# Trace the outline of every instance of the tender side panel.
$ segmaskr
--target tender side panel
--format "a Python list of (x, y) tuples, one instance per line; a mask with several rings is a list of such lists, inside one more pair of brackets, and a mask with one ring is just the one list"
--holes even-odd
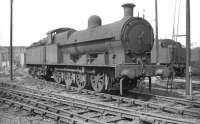
[(40, 46), (36, 47), (28, 48), (26, 52), (26, 58), (25, 56), (26, 62), (26, 64), (45, 64), (45, 47), (43, 46)]
[(172, 49), (166, 48), (161, 48), (159, 51), (159, 56), (158, 60), (159, 58), (159, 63), (160, 63), (163, 64), (161, 63), (165, 64), (170, 63), (172, 60)]
[[(159, 51), (158, 60), (160, 64), (166, 64), (170, 63), (171, 59), (172, 55), (171, 57), (172, 53), (171, 54), (172, 51), (168, 48), (161, 48), (160, 46)], [(156, 49), (152, 49), (151, 54), (151, 63), (156, 63)]]
[(174, 59), (175, 63), (180, 63), (184, 64), (186, 60), (186, 49), (184, 48), (177, 48), (175, 49), (174, 50)]
[(58, 64), (58, 48), (57, 44), (52, 44), (54, 45), (50, 45), (46, 46), (46, 63), (49, 64)]

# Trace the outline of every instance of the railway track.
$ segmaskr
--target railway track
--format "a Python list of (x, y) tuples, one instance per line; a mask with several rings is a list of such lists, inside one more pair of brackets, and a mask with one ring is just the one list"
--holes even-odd
[[(66, 86), (61, 84), (57, 84), (53, 82), (41, 81), (40, 79), (39, 82), (43, 83), (46, 85), (50, 84), (51, 85), (55, 87), (60, 88), (69, 93), (75, 93), (76, 95), (77, 91), (79, 94), (90, 95), (94, 95), (96, 98), (96, 96), (108, 98), (113, 98), (111, 99), (116, 100), (118, 101), (123, 100), (123, 101), (128, 103), (129, 102), (135, 101), (139, 103), (142, 102), (144, 102), (144, 100), (140, 100), (139, 96), (138, 98), (130, 97), (132, 98), (123, 97), (116, 95), (112, 95), (105, 93), (98, 93), (90, 90), (84, 89), (80, 90), (75, 87), (66, 87)], [(180, 104), (185, 106), (185, 108), (191, 108), (193, 107), (200, 108), (200, 101), (199, 99), (194, 97), (191, 99), (177, 98), (173, 97), (169, 97), (157, 95), (152, 94), (148, 93), (143, 93), (135, 91), (131, 91), (132, 94), (131, 95), (141, 96), (147, 97), (151, 99), (151, 102), (155, 102), (157, 101), (162, 102), (167, 102), (171, 104)], [(145, 103), (150, 104), (149, 102), (145, 102)]]
[[(200, 118), (200, 101), (196, 100), (190, 100), (177, 98), (160, 96), (156, 95), (141, 93), (137, 93), (137, 95), (147, 96), (151, 98), (150, 100), (146, 101), (140, 99), (132, 98), (121, 97), (116, 95), (112, 95), (104, 93), (97, 93), (93, 91), (84, 89), (80, 91), (75, 87), (71, 87), (71, 89), (67, 88), (69, 89), (66, 90), (66, 86), (61, 84), (56, 84), (52, 82), (45, 82), (47, 83), (51, 83), (51, 85), (55, 85), (55, 87), (59, 87), (60, 89), (61, 90), (67, 91), (68, 94), (77, 94), (85, 96), (83, 97), (93, 98), (91, 99), (97, 98), (101, 98), (103, 102), (104, 101), (113, 101), (118, 103), (122, 105), (122, 106), (126, 106), (133, 105), (141, 107), (141, 108), (145, 106), (145, 108), (149, 108), (150, 110), (167, 112), (169, 113), (178, 114), (182, 116), (188, 116), (198, 118)], [(59, 90), (56, 91), (60, 92)]]
[[(113, 115), (112, 116), (113, 119), (105, 121), (102, 123), (108, 123), (121, 122), (125, 121), (126, 123), (128, 122), (133, 123), (131, 122), (135, 122), (162, 123), (196, 123), (199, 121), (195, 119), (182, 119), (186, 117), (184, 116), (182, 111), (177, 113), (176, 113), (176, 117), (168, 117), (168, 115), (162, 115), (159, 111), (167, 110), (161, 107), (157, 113), (155, 110), (151, 109), (150, 111), (149, 106), (154, 107), (151, 105), (149, 105), (145, 103), (139, 103), (136, 101), (129, 101), (127, 105), (126, 102), (129, 98), (125, 98), (115, 101), (114, 99), (119, 96), (114, 96), (110, 95), (110, 97), (106, 97), (106, 95), (104, 94), (99, 95), (101, 99), (108, 102), (109, 101), (113, 103), (116, 103), (116, 101), (118, 106), (112, 106), (89, 101), (85, 100), (77, 99), (59, 95), (54, 93), (42, 92), (38, 92), (38, 90), (34, 90), (29, 88), (21, 87), (20, 87), (16, 85), (2, 84), (1, 82), (1, 89), (5, 95), (5, 91), (8, 94), (17, 97), (21, 97), (22, 100), (24, 97), (29, 98), (29, 99), (33, 97), (38, 99), (43, 99), (43, 101), (50, 101), (55, 103), (56, 101), (56, 104), (60, 103), (69, 105), (70, 104), (81, 106), (84, 108), (88, 108), (87, 109), (82, 111), (89, 112), (94, 112), (94, 111), (100, 115), (105, 115), (106, 112), (108, 116), (109, 115)], [(88, 92), (81, 92), (88, 96)], [(188, 114), (194, 116), (194, 114), (197, 116), (196, 113), (191, 114), (192, 113)], [(142, 106), (138, 106), (137, 104), (142, 105), (140, 104), (144, 104)], [(179, 117), (181, 116), (177, 116), (177, 115), (181, 114), (182, 118)], [(97, 110), (101, 110), (100, 114)], [(92, 95), (95, 95), (94, 91)], [(88, 110), (89, 107), (92, 110)], [(20, 92), (19, 89), (23, 91)], [(154, 108), (156, 105), (155, 103)], [(88, 120), (90, 119), (85, 119)]]

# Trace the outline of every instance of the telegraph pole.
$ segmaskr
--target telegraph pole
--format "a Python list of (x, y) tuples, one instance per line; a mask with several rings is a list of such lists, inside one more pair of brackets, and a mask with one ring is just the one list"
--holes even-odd
[(13, 80), (13, 53), (12, 44), (13, 36), (12, 38), (13, 34), (13, 0), (10, 0), (10, 80)]
[(159, 55), (159, 47), (158, 34), (158, 15), (157, 4), (157, 0), (155, 0), (155, 23), (156, 35), (155, 39), (156, 45), (156, 62), (157, 66), (159, 63), (158, 59)]
[(190, 0), (186, 0), (186, 95), (191, 96), (192, 94), (192, 90), (191, 75), (191, 62), (190, 64), (191, 57), (190, 42)]

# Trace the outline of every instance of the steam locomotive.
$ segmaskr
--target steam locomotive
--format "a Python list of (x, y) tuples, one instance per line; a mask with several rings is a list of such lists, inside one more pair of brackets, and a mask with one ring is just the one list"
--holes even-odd
[(47, 32), (47, 37), (31, 45), (26, 51), (26, 65), (29, 69), (29, 73), (34, 76), (46, 78), (52, 78), (58, 83), (64, 83), (68, 86), (75, 85), (80, 89), (91, 87), (94, 91), (99, 92), (115, 89), (120, 89), (120, 91), (132, 88), (136, 86), (137, 82), (145, 77), (149, 77), (149, 81), (151, 81), (151, 76), (155, 75), (156, 69), (164, 67), (161, 65), (159, 66), (152, 63), (151, 52), (154, 42), (154, 36), (152, 27), (148, 21), (143, 18), (137, 17), (133, 17), (133, 12), (134, 4), (129, 3), (121, 5), (124, 9), (124, 17), (120, 20), (110, 24), (105, 25), (101, 25), (101, 18), (95, 14), (88, 19), (88, 28), (84, 30), (78, 31), (69, 27), (55, 29)]

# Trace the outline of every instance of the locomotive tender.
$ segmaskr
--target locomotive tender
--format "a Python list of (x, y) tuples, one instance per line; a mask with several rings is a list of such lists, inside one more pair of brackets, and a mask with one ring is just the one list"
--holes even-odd
[(154, 75), (157, 68), (163, 67), (151, 64), (151, 58), (150, 56), (154, 41), (154, 37), (153, 30), (149, 22), (143, 18), (137, 17), (133, 17), (133, 12), (134, 4), (125, 4), (121, 6), (124, 8), (124, 17), (120, 20), (110, 24), (105, 25), (101, 25), (101, 17), (94, 15), (88, 19), (88, 28), (81, 31), (77, 31), (71, 28), (61, 28), (50, 31), (47, 33), (47, 37), (31, 45), (26, 52), (26, 64), (29, 69), (30, 74), (40, 77), (48, 78), (53, 77), (56, 82), (59, 83), (64, 82), (67, 86), (74, 85), (81, 89), (91, 86), (94, 91), (101, 92), (107, 90), (117, 89), (121, 91), (125, 89), (129, 89), (135, 87), (138, 80), (144, 77), (149, 77), (150, 82), (150, 77)]
[[(181, 43), (175, 41), (170, 39), (160, 39), (159, 42), (159, 48), (158, 57), (158, 61), (161, 65), (165, 65), (167, 66), (171, 64), (172, 65), (175, 72), (176, 76), (184, 76), (185, 74), (185, 70), (186, 54), (186, 48), (184, 48), (181, 44)], [(155, 43), (151, 51), (151, 63), (156, 63), (156, 46)]]

